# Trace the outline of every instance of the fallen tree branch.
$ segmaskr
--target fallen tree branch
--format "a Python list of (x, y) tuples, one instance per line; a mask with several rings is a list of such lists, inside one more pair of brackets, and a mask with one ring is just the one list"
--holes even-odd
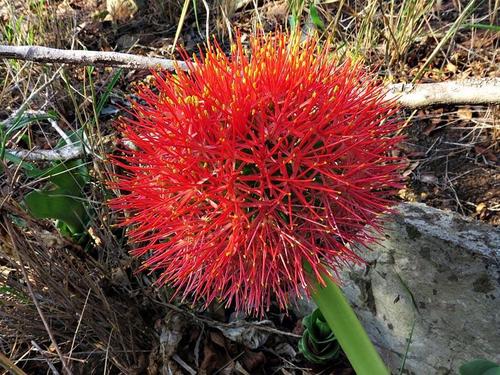
[(70, 160), (80, 158), (85, 155), (85, 151), (90, 152), (89, 148), (83, 146), (82, 142), (72, 142), (70, 138), (59, 126), (55, 120), (49, 117), (47, 113), (43, 111), (37, 111), (25, 110), (21, 115), (18, 109), (15, 114), (0, 124), (0, 128), (4, 127), (8, 129), (15, 125), (18, 116), (22, 115), (26, 118), (37, 118), (37, 116), (47, 116), (44, 120), (48, 122), (51, 126), (61, 137), (65, 141), (66, 145), (58, 148), (46, 150), (42, 149), (33, 149), (29, 150), (23, 149), (13, 149), (9, 148), (4, 151), (11, 155), (27, 161), (51, 161)]
[[(389, 86), (388, 98), (396, 98), (401, 105), (408, 108), (415, 108), (439, 104), (500, 104), (500, 78), (488, 78), (484, 79), (472, 79), (461, 81), (452, 81), (436, 83), (414, 84), (395, 84)], [(186, 62), (153, 57), (141, 56), (127, 53), (73, 50), (65, 50), (36, 46), (10, 46), (0, 45), (0, 58), (9, 58), (44, 63), (63, 63), (81, 65), (98, 65), (113, 66), (134, 69), (147, 69), (160, 68), (173, 71), (177, 66), (182, 69), (187, 70)]]
[(177, 64), (181, 69), (187, 69), (186, 63), (180, 61), (122, 53), (116, 52), (109, 52), (78, 50), (67, 50), (57, 49), (39, 46), (10, 46), (0, 45), (0, 57), (14, 59), (43, 63), (64, 63), (76, 65), (100, 65), (120, 67), (132, 69), (143, 69), (160, 68), (168, 70), (174, 70)]
[(403, 107), (410, 108), (416, 108), (434, 105), (483, 104), (500, 104), (500, 78), (486, 78), (482, 79), (471, 79), (460, 81), (451, 81), (435, 83), (413, 84), (399, 84), (389, 85), (388, 98), (396, 98)]
[(6, 149), (6, 152), (21, 159), (28, 161), (56, 161), (77, 159), (84, 156), (84, 148), (80, 145), (70, 144), (72, 145), (64, 146), (59, 148), (47, 150), (41, 150), (35, 149), (31, 150), (21, 149)]
[[(387, 98), (396, 100), (404, 107), (411, 109), (433, 105), (486, 104), (500, 104), (500, 78), (487, 78), (483, 79), (471, 79), (460, 81), (452, 81), (435, 83), (413, 84), (394, 84), (388, 86)], [(76, 50), (64, 50), (38, 46), (8, 46), (0, 45), (0, 58), (7, 58), (44, 63), (64, 63), (78, 65), (97, 65), (112, 66), (133, 69), (149, 69), (160, 68), (168, 70), (174, 70), (178, 67), (187, 70), (187, 64), (181, 61), (123, 53)], [(48, 150), (6, 150), (11, 154), (29, 161), (45, 161), (68, 160), (82, 157), (84, 153), (82, 146), (68, 145), (58, 149)]]

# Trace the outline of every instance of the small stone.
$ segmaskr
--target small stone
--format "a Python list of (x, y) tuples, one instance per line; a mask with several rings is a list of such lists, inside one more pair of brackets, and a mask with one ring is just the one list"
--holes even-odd
[(143, 2), (139, 0), (106, 0), (106, 9), (112, 21), (125, 21), (131, 19), (143, 4)]
[(487, 209), (486, 203), (482, 202), (477, 205), (476, 206), (476, 213), (479, 214), (480, 214)]
[(470, 109), (466, 108), (462, 108), (457, 111), (457, 114), (460, 119), (467, 120), (471, 120), (472, 118), (472, 112)]

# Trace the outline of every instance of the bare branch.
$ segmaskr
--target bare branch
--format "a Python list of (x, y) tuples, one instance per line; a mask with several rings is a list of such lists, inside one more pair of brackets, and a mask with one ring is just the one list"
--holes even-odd
[[(500, 78), (487, 78), (485, 79), (472, 79), (460, 81), (452, 81), (436, 83), (412, 84), (394, 84), (388, 86), (387, 99), (395, 99), (405, 108), (417, 108), (431, 105), (488, 104), (500, 104)], [(178, 68), (186, 70), (188, 65), (182, 61), (135, 55), (124, 53), (75, 50), (65, 50), (36, 46), (8, 46), (0, 45), (0, 58), (9, 58), (44, 63), (63, 63), (79, 65), (98, 65), (113, 66), (134, 69), (149, 69), (160, 68), (168, 70), (174, 70)], [(58, 149), (48, 150), (6, 150), (11, 154), (30, 161), (41, 160), (45, 161), (68, 160), (83, 157), (84, 149), (79, 145), (68, 145)], [(47, 84), (53, 81), (53, 77)]]
[(52, 362), (48, 359), (45, 353), (37, 343), (33, 340), (31, 340), (31, 343), (35, 349), (39, 352), (44, 359), (54, 375), (59, 375), (59, 373)]
[(417, 108), (426, 106), (439, 104), (443, 105), (474, 104), (500, 104), (500, 78), (487, 78), (483, 79), (471, 79), (460, 81), (451, 81), (435, 83), (413, 84), (399, 84), (389, 85), (388, 98), (396, 98), (403, 107), (412, 108)]
[(71, 144), (72, 145), (64, 146), (59, 148), (47, 150), (40, 150), (32, 149), (34, 150), (18, 149), (8, 149), (5, 151), (12, 155), (28, 161), (51, 161), (70, 160), (79, 158), (84, 156), (84, 152), (83, 147), (77, 145)]
[[(388, 98), (396, 98), (404, 107), (415, 108), (438, 104), (500, 104), (500, 78), (487, 78), (485, 79), (473, 79), (461, 81), (453, 81), (437, 83), (413, 84), (400, 84), (390, 85)], [(114, 66), (135, 69), (147, 69), (160, 68), (173, 71), (177, 67), (186, 70), (188, 65), (182, 61), (173, 60), (122, 53), (76, 50), (65, 50), (36, 46), (6, 46), (0, 45), (0, 58), (10, 58), (45, 63), (64, 63), (80, 65), (99, 65)]]
[(187, 66), (184, 62), (180, 61), (122, 53), (114, 52), (88, 51), (82, 50), (64, 50), (38, 46), (10, 46), (0, 45), (0, 57), (44, 63), (64, 63), (78, 65), (100, 65), (120, 67), (132, 69), (145, 69), (160, 68), (168, 70), (174, 70), (178, 66), (182, 69), (186, 70)]

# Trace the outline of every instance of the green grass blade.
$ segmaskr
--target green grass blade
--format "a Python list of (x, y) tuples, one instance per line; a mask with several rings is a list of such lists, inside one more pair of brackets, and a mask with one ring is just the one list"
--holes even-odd
[(413, 322), (409, 336), (402, 361), (399, 373), (399, 375), (403, 375), (403, 373), (405, 366), (411, 343), (411, 341), (413, 336), (414, 330), (416, 323), (416, 317)]
[(473, 24), (465, 24), (460, 28), (470, 28), (487, 30), (496, 32), (500, 32), (500, 26), (498, 25), (484, 24), (477, 23)]
[(331, 328), (357, 375), (389, 375), (389, 372), (369, 338), (353, 310), (340, 289), (331, 279), (328, 275), (323, 274), (326, 285), (322, 286), (315, 282), (311, 285), (311, 294), (313, 299), (320, 309), (326, 321)]
[(123, 70), (122, 68), (119, 68), (113, 75), (105, 90), (101, 95), (98, 102), (96, 109), (97, 116), (101, 116), (100, 115), (104, 106), (107, 102), (112, 90), (113, 89), (120, 78), (122, 74)]
[(421, 77), (425, 70), (435, 57), (444, 45), (454, 36), (456, 32), (460, 27), (466, 17), (471, 13), (474, 8), (475, 4), (475, 0), (472, 0), (466, 7), (449, 29), (443, 38), (438, 44), (413, 79), (412, 83), (415, 83)]

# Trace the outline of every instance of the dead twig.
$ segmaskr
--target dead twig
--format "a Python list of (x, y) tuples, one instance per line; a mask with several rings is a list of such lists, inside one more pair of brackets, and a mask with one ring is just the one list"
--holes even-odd
[(58, 148), (54, 149), (46, 150), (40, 150), (32, 149), (34, 150), (16, 149), (7, 149), (6, 152), (21, 159), (29, 161), (56, 161), (77, 159), (84, 156), (84, 151), (82, 146), (72, 144)]
[(2, 367), (11, 373), (15, 375), (26, 375), (26, 373), (18, 367), (6, 356), (1, 352), (0, 353), (0, 366)]
[(195, 375), (198, 373), (193, 369), (181, 358), (176, 354), (175, 353), (172, 357), (172, 359), (176, 362), (187, 372), (191, 375)]
[(0, 57), (14, 59), (44, 63), (64, 63), (76, 65), (97, 65), (112, 66), (133, 69), (144, 69), (161, 68), (167, 70), (174, 70), (177, 66), (182, 69), (187, 69), (185, 62), (154, 57), (142, 56), (124, 53), (77, 50), (66, 50), (37, 46), (10, 46), (0, 45)]
[(59, 373), (53, 364), (46, 356), (44, 352), (38, 344), (33, 340), (31, 340), (31, 343), (36, 350), (40, 353), (45, 360), (47, 364), (51, 370), (54, 375), (59, 375)]
[[(114, 276), (115, 270), (128, 267), (121, 259), (127, 259), (126, 250), (114, 243), (103, 243), (101, 247), (104, 259), (99, 261), (70, 240), (47, 230), (47, 226), (31, 218), (10, 196), (3, 204), (0, 213), (0, 246), (10, 250), (6, 265), (13, 271), (10, 279), (8, 273), (0, 273), (0, 286), (8, 286), (10, 292), (0, 305), (0, 335), (10, 349), (20, 342), (23, 348), (34, 339), (42, 348), (52, 344), (30, 295), (16, 251), (22, 259), (33, 292), (66, 361), (74, 372), (93, 373), (104, 373), (104, 364), (107, 356), (107, 372), (130, 373), (135, 368), (140, 374), (144, 364), (141, 358), (147, 355), (155, 334), (141, 317), (136, 298), (128, 285), (126, 280)], [(62, 374), (62, 369), (54, 360), (60, 361), (56, 350), (44, 353)], [(4, 221), (9, 220), (17, 249), (13, 249)], [(21, 226), (13, 222), (15, 217), (22, 221)], [(7, 187), (6, 196), (13, 187)], [(19, 360), (15, 353), (8, 354)]]
[[(11, 118), (15, 119), (21, 114), (25, 111), (29, 104), (32, 100), (34, 98), (43, 90), (52, 84), (60, 73), (63, 67), (64, 66), (60, 66), (57, 70), (48, 80), (39, 87), (33, 91), (31, 93), (28, 98), (25, 99), (20, 107), (16, 110), (14, 114), (12, 114)], [(1, 51), (1, 45), (0, 50)], [(1, 52), (0, 55), (1, 57)]]
[[(388, 98), (396, 99), (403, 107), (414, 108), (438, 104), (500, 104), (500, 78), (486, 78), (436, 83), (416, 84), (395, 84), (389, 86)], [(44, 63), (63, 63), (81, 65), (97, 65), (114, 66), (133, 69), (151, 69), (160, 68), (174, 71), (177, 67), (184, 70), (188, 69), (187, 63), (181, 61), (123, 53), (75, 50), (65, 50), (36, 46), (10, 46), (0, 45), (0, 58), (9, 58)]]
[(84, 315), (85, 309), (87, 306), (88, 300), (91, 293), (91, 290), (90, 287), (85, 300), (84, 305), (81, 312), (78, 322), (73, 338), (71, 346), (69, 353), (69, 357), (71, 357), (73, 351), (75, 346), (75, 342), (77, 337), (78, 332), (80, 328), (82, 320)]
[(267, 325), (268, 321), (250, 322), (242, 320), (229, 323), (220, 322), (204, 317), (198, 315), (188, 310), (186, 310), (173, 304), (153, 300), (154, 303), (166, 307), (186, 316), (191, 317), (194, 321), (205, 324), (209, 327), (224, 331), (225, 329), (244, 328), (253, 328), (257, 330), (262, 331), (281, 336), (286, 336), (294, 338), (299, 338), (303, 336), (290, 332), (282, 331)]
[(91, 153), (90, 149), (84, 145), (82, 141), (78, 142), (72, 142), (69, 136), (62, 130), (54, 119), (50, 118), (46, 112), (42, 111), (25, 110), (24, 106), (22, 114), (20, 110), (18, 110), (10, 117), (2, 123), (0, 123), (0, 127), (4, 127), (8, 130), (17, 123), (21, 115), (27, 118), (35, 118), (38, 116), (46, 116), (46, 120), (51, 126), (61, 137), (65, 141), (66, 145), (57, 149), (43, 150), (34, 149), (30, 150), (22, 149), (15, 149), (7, 148), (6, 152), (19, 158), (29, 161), (49, 161), (70, 160), (80, 158), (84, 156), (86, 152)]
[(389, 86), (389, 91), (387, 95), (389, 99), (396, 99), (402, 107), (411, 108), (416, 108), (434, 105), (484, 104), (500, 104), (500, 78), (485, 78), (483, 79), (471, 79), (460, 81), (451, 81), (435, 83), (413, 84), (394, 84)]

